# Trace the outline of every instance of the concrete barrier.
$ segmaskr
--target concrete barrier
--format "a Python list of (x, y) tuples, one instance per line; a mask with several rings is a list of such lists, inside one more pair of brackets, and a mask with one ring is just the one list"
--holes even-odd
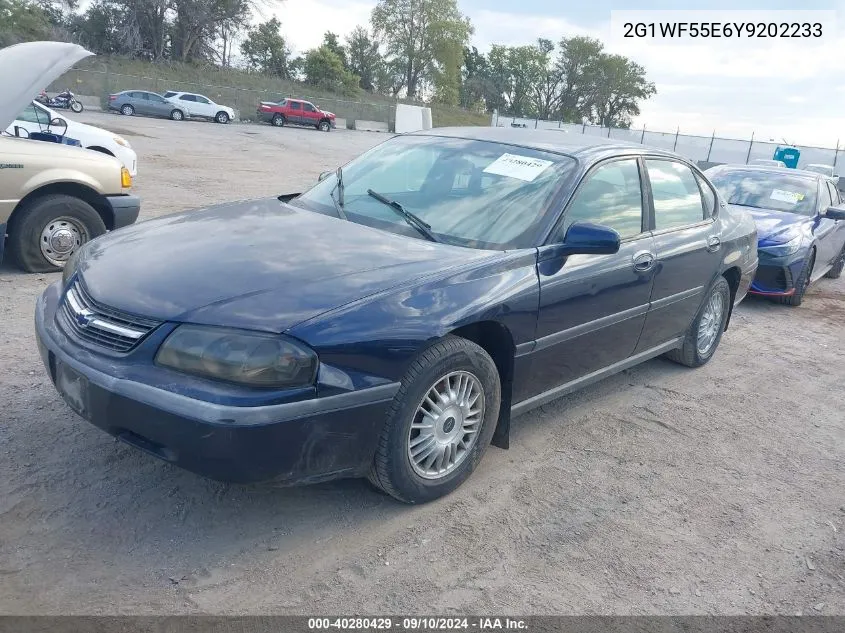
[(388, 124), (385, 122), (361, 120), (355, 120), (354, 125), (354, 129), (360, 131), (388, 132)]

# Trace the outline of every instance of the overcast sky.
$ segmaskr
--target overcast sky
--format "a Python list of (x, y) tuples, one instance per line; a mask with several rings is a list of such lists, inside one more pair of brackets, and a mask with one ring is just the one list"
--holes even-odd
[[(659, 93), (642, 106), (642, 115), (634, 121), (634, 127), (674, 131), (679, 125), (682, 132), (709, 135), (715, 130), (719, 136), (748, 138), (754, 130), (756, 139), (828, 146), (845, 145), (845, 0), (685, 0), (590, 0), (586, 2), (562, 2), (558, 0), (458, 0), (461, 11), (469, 16), (476, 30), (471, 43), (486, 52), (492, 43), (515, 45), (530, 43), (540, 36), (557, 41), (561, 36), (588, 35), (602, 39), (609, 51), (627, 55), (643, 65)], [(611, 10), (675, 10), (681, 8), (721, 10), (755, 10), (754, 18), (777, 19), (773, 11), (794, 9), (835, 11), (824, 25), (829, 35), (820, 40), (762, 40), (711, 39), (694, 41), (622, 41), (611, 28)], [(358, 24), (367, 25), (375, 0), (287, 0), (268, 5), (264, 17), (276, 15), (291, 46), (299, 53), (319, 44), (326, 29), (344, 35)]]

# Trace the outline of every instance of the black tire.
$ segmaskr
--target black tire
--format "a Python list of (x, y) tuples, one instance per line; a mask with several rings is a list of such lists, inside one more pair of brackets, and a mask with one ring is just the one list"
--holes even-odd
[(79, 113), (83, 112), (84, 108), (83, 104), (80, 102), (75, 100), (70, 102), (70, 109), (75, 113)]
[(216, 114), (215, 119), (216, 122), (222, 124), (226, 124), (230, 121), (229, 116), (226, 112), (221, 111)]
[[(414, 504), (428, 502), (450, 493), (465, 481), (472, 473), (490, 442), (498, 420), (501, 394), (500, 378), (494, 362), (480, 346), (468, 340), (448, 335), (421, 353), (408, 370), (388, 411), (387, 418), (379, 439), (373, 464), (367, 479), (376, 487), (404, 503)], [(477, 378), (484, 394), (485, 407), (477, 439), (451, 473), (437, 479), (425, 479), (414, 471), (408, 453), (411, 425), (417, 416), (417, 408), (432, 386), (453, 371), (466, 371)]]
[[(729, 285), (725, 277), (719, 277), (709, 289), (699, 311), (686, 334), (681, 348), (673, 350), (665, 354), (666, 358), (683, 365), (694, 368), (706, 364), (713, 356), (719, 344), (725, 329), (725, 324), (731, 309), (731, 294)], [(721, 317), (717, 322), (716, 336), (712, 343), (703, 351), (698, 348), (698, 334), (709, 303), (713, 295), (720, 295), (723, 307)]]
[(176, 121), (181, 121), (185, 119), (184, 114), (181, 110), (177, 109), (173, 109), (170, 114), (170, 119)]
[(841, 275), (845, 266), (845, 245), (843, 248), (838, 258), (831, 269), (825, 274), (826, 278), (834, 279), (838, 279)]
[(797, 281), (795, 283), (795, 291), (792, 295), (786, 296), (774, 297), (775, 302), (780, 304), (795, 307), (802, 305), (804, 295), (810, 283), (810, 279), (815, 261), (816, 252), (813, 248), (807, 263), (802, 270)]
[(93, 207), (81, 199), (63, 194), (51, 194), (29, 201), (24, 208), (16, 209), (14, 221), (9, 229), (9, 249), (10, 255), (20, 268), (28, 272), (54, 272), (63, 268), (50, 262), (41, 251), (42, 232), (50, 223), (59, 218), (68, 217), (73, 219), (84, 227), (88, 241), (106, 233), (106, 227), (101, 217)]
[(327, 120), (323, 120), (318, 123), (317, 128), (319, 130), (325, 132), (330, 132), (331, 130), (331, 125), (329, 121)]
[(282, 127), (286, 124), (286, 120), (284, 116), (279, 114), (275, 114), (271, 120), (271, 124), (276, 127)]
[(133, 106), (129, 104), (124, 104), (120, 109), (120, 113), (125, 116), (132, 116), (135, 114), (135, 110)]

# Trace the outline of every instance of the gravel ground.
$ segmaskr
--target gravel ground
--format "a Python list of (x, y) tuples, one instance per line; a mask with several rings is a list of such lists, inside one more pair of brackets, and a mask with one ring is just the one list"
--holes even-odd
[[(510, 451), (491, 448), (472, 478), (452, 496), (422, 507), (404, 507), (356, 480), (293, 489), (218, 484), (179, 470), (119, 443), (71, 413), (51, 386), (36, 352), (32, 321), (34, 299), (57, 275), (22, 275), (6, 266), (0, 273), (0, 612), (13, 614), (340, 613), (675, 614), (845, 614), (845, 363), (845, 279), (816, 283), (802, 308), (792, 309), (750, 298), (740, 306), (713, 361), (696, 371), (661, 360), (652, 361), (515, 420)], [(326, 170), (387, 138), (383, 135), (340, 130), (327, 134), (309, 130), (132, 119), (87, 112), (79, 119), (125, 133), (139, 152), (140, 172), (136, 189), (143, 199), (142, 219), (210, 203), (298, 190)]]

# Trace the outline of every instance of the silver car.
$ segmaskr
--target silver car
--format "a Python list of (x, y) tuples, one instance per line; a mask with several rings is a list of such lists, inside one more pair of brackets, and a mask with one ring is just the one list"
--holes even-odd
[(128, 90), (115, 94), (109, 95), (108, 109), (117, 111), (126, 116), (140, 115), (169, 118), (176, 121), (181, 121), (190, 117), (186, 109), (169, 101), (159, 94), (147, 91), (137, 90)]

